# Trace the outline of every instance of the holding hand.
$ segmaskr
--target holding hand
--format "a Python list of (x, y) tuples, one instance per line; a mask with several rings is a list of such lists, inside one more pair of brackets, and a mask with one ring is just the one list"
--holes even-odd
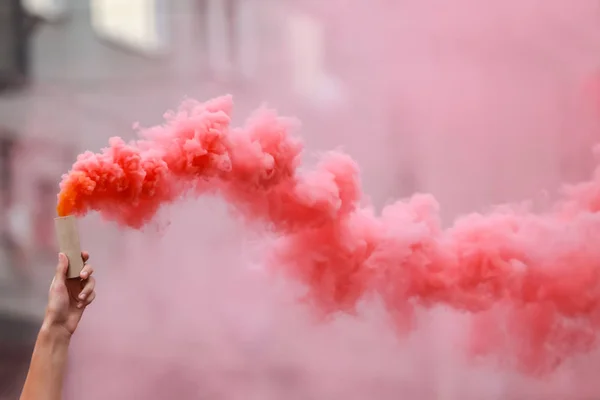
[[(67, 257), (60, 253), (55, 276), (50, 287), (48, 304), (44, 321), (37, 338), (30, 366), (20, 400), (62, 400), (63, 384), (66, 368), (69, 343), (72, 335), (75, 331), (86, 307), (93, 301), (96, 295), (94, 291), (95, 281), (92, 275), (93, 269), (86, 263), (78, 279), (67, 279), (68, 263)], [(84, 251), (81, 255), (85, 264), (90, 256)]]
[(45, 318), (44, 323), (48, 328), (57, 328), (64, 331), (70, 337), (75, 331), (86, 307), (95, 299), (96, 295), (94, 290), (95, 286), (95, 279), (91, 276), (93, 272), (93, 268), (87, 263), (89, 256), (87, 252), (82, 252), (82, 257), (84, 261), (85, 265), (80, 274), (79, 279), (66, 279), (69, 264), (67, 258), (63, 253), (59, 253), (59, 259), (55, 276), (50, 287), (48, 305)]

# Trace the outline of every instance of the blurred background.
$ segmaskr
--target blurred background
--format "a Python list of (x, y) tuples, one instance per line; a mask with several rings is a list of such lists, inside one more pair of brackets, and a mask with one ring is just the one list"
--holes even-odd
[[(264, 102), (285, 114), (300, 118), (309, 156), (340, 147), (359, 162), (368, 203), (378, 207), (416, 192), (431, 192), (439, 199), (445, 225), (465, 212), (484, 211), (493, 204), (533, 200), (535, 205), (546, 206), (562, 183), (585, 179), (594, 168), (592, 148), (599, 138), (600, 3), (592, 0), (419, 1), (405, 0), (0, 0), (0, 399), (17, 399), (43, 312), (56, 257), (53, 222), (58, 182), (82, 150), (100, 151), (111, 135), (133, 139), (132, 124), (155, 125), (187, 95), (200, 100), (227, 93), (234, 94), (236, 125)], [(81, 221), (82, 239), (96, 266), (99, 296), (74, 340), (68, 386), (68, 399), (399, 399), (591, 399), (600, 397), (600, 387), (581, 365), (562, 371), (549, 384), (486, 367), (474, 369), (461, 362), (453, 344), (461, 339), (461, 317), (446, 310), (423, 311), (421, 329), (409, 339), (398, 340), (377, 304), (366, 304), (361, 318), (340, 317), (325, 326), (315, 325), (285, 282), (274, 282), (260, 271), (261, 234), (242, 232), (218, 199), (189, 200), (163, 212), (156, 224), (140, 232), (124, 231), (91, 215)], [(587, 368), (597, 357), (582, 361)]]

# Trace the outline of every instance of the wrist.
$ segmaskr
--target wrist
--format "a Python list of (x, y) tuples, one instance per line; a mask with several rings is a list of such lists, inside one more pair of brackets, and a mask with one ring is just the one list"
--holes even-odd
[(46, 319), (45, 319), (39, 332), (38, 337), (38, 341), (50, 344), (64, 344), (68, 345), (71, 339), (71, 335), (65, 328)]

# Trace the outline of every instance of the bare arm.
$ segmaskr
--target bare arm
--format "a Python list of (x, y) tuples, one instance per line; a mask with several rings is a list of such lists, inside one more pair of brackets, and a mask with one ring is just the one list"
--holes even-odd
[(70, 337), (59, 329), (48, 326), (42, 326), (37, 339), (33, 353), (25, 385), (21, 396), (21, 400), (61, 400), (64, 376), (66, 368), (68, 348), (70, 341)]
[[(45, 318), (37, 338), (25, 384), (20, 399), (24, 400), (61, 400), (67, 361), (68, 349), (72, 335), (75, 331), (85, 309), (95, 298), (94, 286), (95, 282), (91, 275), (93, 271), (89, 265), (85, 266), (80, 275), (81, 279), (67, 280), (66, 275), (68, 267), (68, 262), (65, 256), (60, 254), (56, 273), (49, 292), (49, 300)], [(88, 258), (87, 253), (83, 253), (82, 256), (85, 262)]]

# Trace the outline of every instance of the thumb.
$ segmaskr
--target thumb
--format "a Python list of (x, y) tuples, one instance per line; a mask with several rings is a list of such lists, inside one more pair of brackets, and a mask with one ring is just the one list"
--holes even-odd
[(56, 269), (56, 273), (54, 279), (55, 283), (62, 284), (66, 283), (65, 282), (69, 263), (68, 259), (65, 254), (59, 252), (58, 257), (58, 263)]

